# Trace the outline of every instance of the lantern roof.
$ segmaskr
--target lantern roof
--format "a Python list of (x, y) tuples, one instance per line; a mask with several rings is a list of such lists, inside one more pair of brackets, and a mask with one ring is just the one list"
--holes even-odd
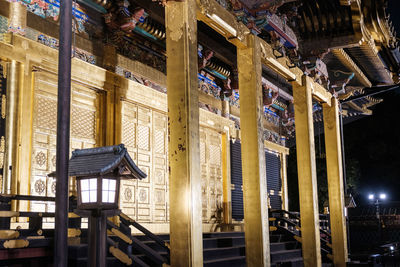
[[(138, 179), (146, 178), (146, 174), (140, 170), (131, 158), (124, 144), (117, 145), (85, 149), (77, 149), (72, 152), (72, 156), (69, 162), (69, 176), (87, 176), (91, 175), (96, 176), (103, 175), (114, 172), (117, 169), (119, 169), (119, 175), (125, 178)], [(56, 171), (48, 175), (51, 176), (56, 176)]]

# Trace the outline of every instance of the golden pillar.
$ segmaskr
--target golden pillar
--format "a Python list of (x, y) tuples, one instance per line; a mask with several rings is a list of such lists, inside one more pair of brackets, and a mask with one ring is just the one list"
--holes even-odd
[(282, 190), (281, 188), (282, 196), (282, 209), (285, 210), (289, 211), (288, 193), (287, 176), (287, 156), (285, 153), (281, 153), (280, 155), (281, 159), (281, 172)]
[(6, 116), (6, 128), (5, 135), (6, 137), (4, 165), (3, 187), (3, 193), (7, 194), (16, 193), (16, 178), (15, 171), (17, 171), (16, 164), (17, 160), (16, 155), (17, 147), (17, 114), (18, 100), (19, 88), (21, 84), (19, 72), (22, 71), (20, 65), (22, 65), (14, 60), (12, 60), (9, 65), (7, 84)]
[(261, 58), (260, 40), (252, 35), (248, 35), (248, 48), (238, 48), (237, 62), (239, 77), (240, 99), (240, 109), (242, 145), (242, 168), (243, 182), (244, 204), (244, 211), (246, 255), (247, 266), (251, 267), (270, 266), (270, 260), (268, 212), (267, 201), (266, 170), (264, 145), (263, 138), (263, 110), (261, 77), (262, 73)]
[(165, 8), (167, 37), (166, 41), (167, 53), (167, 85), (169, 141), (168, 151), (169, 155), (170, 203), (170, 233), (171, 255), (171, 266), (189, 267), (194, 266), (203, 266), (202, 227), (201, 189), (199, 135), (199, 104), (197, 71), (197, 37), (196, 0), (186, 0), (181, 2), (173, 1), (168, 1)]
[(305, 267), (321, 267), (320, 239), (318, 201), (315, 156), (312, 101), (312, 81), (310, 77), (303, 75), (301, 86), (294, 82), (292, 83), (293, 89), (294, 104), (296, 128), (296, 144), (297, 156), (298, 178), (300, 205), (302, 245), (303, 258)]
[(329, 200), (330, 218), (332, 241), (333, 261), (335, 266), (345, 266), (348, 258), (347, 247), (346, 222), (344, 211), (344, 194), (343, 173), (340, 132), (339, 121), (338, 99), (332, 97), (331, 106), (323, 103), (323, 114), (325, 138), (327, 169)]

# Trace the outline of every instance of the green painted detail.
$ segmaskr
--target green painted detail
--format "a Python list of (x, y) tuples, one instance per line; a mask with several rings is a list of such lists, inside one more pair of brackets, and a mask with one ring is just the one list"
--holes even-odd
[(140, 34), (144, 36), (152, 39), (156, 41), (158, 40), (158, 39), (149, 33), (139, 27), (135, 27), (133, 31)]

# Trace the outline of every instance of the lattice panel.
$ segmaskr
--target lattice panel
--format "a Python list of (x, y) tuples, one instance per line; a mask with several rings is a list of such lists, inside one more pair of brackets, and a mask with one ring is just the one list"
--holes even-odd
[[(123, 211), (136, 220), (143, 222), (168, 222), (168, 216), (167, 206), (168, 196), (167, 152), (167, 118), (166, 114), (150, 109), (142, 107), (130, 102), (123, 102), (122, 109), (122, 142), (128, 146), (129, 153), (135, 155), (136, 162), (141, 170), (148, 174), (147, 178), (140, 181), (135, 181), (131, 184), (122, 183), (121, 188), (120, 206)], [(136, 194), (130, 193), (134, 198), (128, 200), (122, 195), (128, 189)]]
[(201, 166), (202, 188), (202, 214), (203, 222), (209, 222), (211, 218), (215, 213), (218, 206), (222, 205), (222, 166), (221, 161), (221, 135), (213, 130), (200, 128), (200, 156)]
[(72, 136), (81, 137), (89, 139), (94, 139), (95, 137), (95, 125), (96, 113), (94, 110), (90, 110), (80, 107), (73, 105), (72, 109), (71, 120), (71, 132)]
[[(36, 72), (34, 84), (34, 97), (33, 126), (32, 153), (31, 164), (32, 164), (30, 184), (31, 184), (31, 195), (50, 196), (55, 197), (56, 180), (47, 176), (50, 172), (55, 171), (56, 165), (56, 144), (57, 110), (57, 81), (55, 76), (48, 75)], [(96, 136), (98, 109), (98, 93), (82, 86), (73, 85), (72, 89), (71, 130), (71, 134), (70, 151), (77, 149), (87, 148), (96, 146)], [(48, 212), (54, 211), (54, 204), (39, 202), (31, 202), (31, 211)]]
[(45, 129), (52, 131), (56, 131), (57, 125), (57, 99), (46, 97), (47, 96), (38, 95), (35, 99), (35, 114), (37, 114), (37, 116), (35, 116), (35, 120), (36, 124), (35, 126), (40, 128)]

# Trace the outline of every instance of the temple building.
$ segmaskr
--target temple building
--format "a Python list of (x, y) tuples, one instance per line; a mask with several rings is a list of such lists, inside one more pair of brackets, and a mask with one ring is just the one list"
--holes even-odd
[[(369, 95), (399, 83), (400, 48), (386, 10), (387, 0), (82, 0), (75, 0), (72, 9), (72, 60), (70, 134), (70, 151), (123, 144), (133, 161), (148, 176), (143, 179), (121, 180), (119, 202), (121, 213), (109, 230), (109, 237), (124, 239), (120, 224), (126, 223), (133, 240), (127, 243), (150, 259), (136, 255), (119, 242), (112, 243), (109, 253), (117, 259), (111, 266), (121, 264), (143, 266), (290, 266), (297, 263), (306, 266), (345, 266), (348, 260), (341, 136), (340, 127), (348, 121), (373, 114), (370, 108), (382, 100)], [(57, 178), (48, 175), (56, 170), (58, 56), (60, 24), (60, 0), (0, 0), (0, 189), (2, 201), (0, 215), (0, 260), (13, 262), (9, 252), (15, 249), (53, 249), (43, 241), (54, 226), (55, 198)], [(314, 145), (315, 126), (324, 131), (327, 163), (330, 221), (319, 215)], [(292, 213), (288, 197), (287, 158), (291, 146), (296, 146), (300, 202), (300, 213)], [(149, 242), (136, 237), (143, 227), (147, 235), (168, 239), (166, 255), (153, 248), (135, 247), (135, 242)], [(78, 226), (69, 226), (70, 252), (84, 243), (88, 219), (79, 218)], [(69, 183), (70, 196), (76, 195), (76, 181), (72, 176)], [(291, 248), (276, 248), (284, 241), (290, 243)], [(294, 253), (293, 261), (283, 251), (287, 249)], [(39, 226), (33, 216), (42, 213)], [(17, 231), (18, 235), (4, 235), (5, 231)], [(78, 218), (71, 208), (70, 221)], [(78, 263), (69, 252), (70, 262)], [(209, 245), (214, 241), (222, 247)]]

